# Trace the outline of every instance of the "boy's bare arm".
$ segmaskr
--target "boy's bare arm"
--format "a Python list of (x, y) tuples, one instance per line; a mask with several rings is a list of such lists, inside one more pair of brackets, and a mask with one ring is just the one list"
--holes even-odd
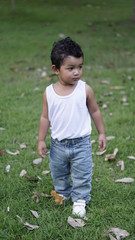
[(93, 90), (87, 85), (86, 84), (86, 89), (87, 105), (88, 109), (91, 116), (93, 120), (99, 135), (99, 140), (98, 145), (101, 151), (104, 151), (106, 148), (106, 141), (105, 130), (103, 121), (101, 113), (97, 103), (95, 99)]
[(38, 152), (41, 157), (45, 158), (46, 154), (47, 154), (47, 150), (45, 142), (45, 139), (48, 131), (49, 125), (48, 112), (48, 108), (46, 96), (46, 93), (44, 93), (43, 98), (43, 108), (42, 113), (40, 119), (39, 131), (38, 140)]

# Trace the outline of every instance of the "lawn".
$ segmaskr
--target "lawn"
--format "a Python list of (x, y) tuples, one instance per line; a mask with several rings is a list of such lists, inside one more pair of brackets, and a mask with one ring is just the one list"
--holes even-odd
[[(128, 231), (130, 236), (125, 239), (135, 240), (135, 182), (129, 183), (116, 183), (115, 180), (125, 178), (135, 178), (135, 160), (127, 157), (130, 156), (135, 157), (135, 34), (135, 26), (132, 22), (132, 0), (108, 0), (61, 1), (29, 0), (16, 1), (16, 11), (12, 13), (11, 2), (6, 0), (1, 0), (0, 17), (0, 139), (0, 240), (83, 240), (109, 240), (108, 229), (115, 227)], [(72, 216), (72, 202), (68, 201), (66, 205), (57, 205), (50, 195), (53, 186), (50, 173), (44, 175), (42, 171), (49, 170), (49, 158), (43, 159), (41, 164), (34, 165), (33, 160), (39, 158), (37, 151), (39, 121), (42, 108), (42, 99), (44, 88), (58, 79), (51, 72), (50, 52), (54, 41), (69, 36), (79, 43), (84, 51), (85, 59), (83, 70), (83, 78), (93, 89), (104, 119), (107, 137), (114, 136), (113, 140), (108, 140), (106, 154), (97, 157), (97, 133), (93, 124), (91, 139), (96, 141), (93, 145), (93, 177), (91, 197), (91, 202), (87, 208), (87, 218), (86, 225), (82, 228), (73, 229), (67, 222), (68, 216)], [(18, 220), (17, 215), (24, 221), (40, 227), (31, 231)], [(105, 156), (112, 153), (118, 147), (118, 153), (112, 161), (105, 161)], [(48, 151), (50, 147), (50, 131), (46, 140)], [(27, 177), (19, 177), (23, 169), (27, 171)], [(39, 218), (35, 218), (30, 210), (38, 211)], [(118, 163), (123, 160), (125, 167), (122, 171)], [(7, 165), (10, 165), (10, 172), (6, 170)], [(10, 155), (18, 150), (20, 154)], [(25, 144), (23, 149), (21, 143)]]

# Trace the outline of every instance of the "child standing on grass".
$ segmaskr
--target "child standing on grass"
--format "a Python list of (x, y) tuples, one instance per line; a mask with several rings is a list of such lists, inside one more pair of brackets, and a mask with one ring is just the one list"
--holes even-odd
[[(82, 74), (83, 59), (84, 59), (83, 53), (79, 45), (68, 37), (55, 43), (54, 43), (51, 54), (52, 68), (53, 72), (58, 76), (58, 81), (54, 84), (52, 84), (46, 88), (43, 97), (43, 108), (40, 120), (38, 151), (39, 155), (45, 158), (47, 153), (45, 141), (49, 126), (51, 130), (51, 143), (49, 159), (50, 159), (50, 168), (55, 191), (65, 199), (71, 197), (73, 202), (73, 214), (76, 214), (83, 218), (86, 213), (86, 204), (88, 204), (90, 200), (90, 196), (92, 176), (92, 154), (90, 136), (92, 128), (91, 125), (91, 118), (93, 119), (99, 135), (99, 145), (100, 151), (104, 151), (106, 147), (106, 142), (105, 131), (101, 113), (94, 97), (93, 89), (81, 80)], [(71, 186), (70, 175), (72, 180), (72, 184)]]

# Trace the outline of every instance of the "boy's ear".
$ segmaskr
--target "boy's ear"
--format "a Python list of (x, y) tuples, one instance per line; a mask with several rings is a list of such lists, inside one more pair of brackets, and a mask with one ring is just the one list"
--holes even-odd
[(59, 69), (57, 69), (55, 65), (52, 65), (52, 70), (57, 76), (59, 73)]

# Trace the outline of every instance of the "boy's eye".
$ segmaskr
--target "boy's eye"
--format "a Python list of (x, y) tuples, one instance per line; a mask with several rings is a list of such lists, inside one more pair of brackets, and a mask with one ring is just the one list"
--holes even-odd
[(69, 67), (68, 70), (72, 71), (73, 69), (73, 67)]

